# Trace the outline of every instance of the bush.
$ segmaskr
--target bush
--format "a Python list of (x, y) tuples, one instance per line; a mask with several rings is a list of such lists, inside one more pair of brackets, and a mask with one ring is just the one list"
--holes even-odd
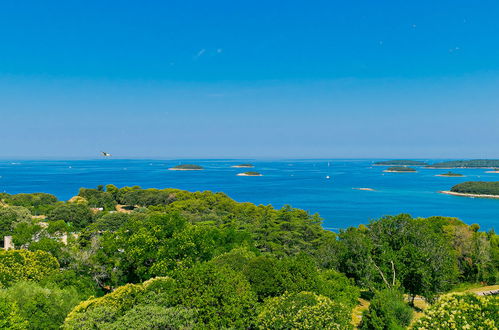
[(351, 320), (351, 309), (340, 303), (337, 303), (326, 297), (307, 292), (289, 294), (287, 293), (279, 297), (271, 298), (267, 299), (261, 309), (257, 319), (257, 326), (261, 329), (352, 329)]
[(499, 297), (495, 296), (478, 296), (471, 293), (465, 294), (456, 294), (442, 297), (433, 305), (426, 310), (424, 316), (415, 323), (414, 329), (474, 329), (497, 329), (499, 326)]
[(370, 303), (369, 309), (364, 312), (360, 329), (404, 329), (409, 325), (412, 318), (413, 312), (412, 308), (406, 304), (402, 293), (394, 289), (386, 289), (376, 293)]

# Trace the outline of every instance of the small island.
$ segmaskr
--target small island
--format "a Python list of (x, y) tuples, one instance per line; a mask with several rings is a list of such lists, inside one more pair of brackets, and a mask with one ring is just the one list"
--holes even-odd
[(423, 161), (409, 160), (389, 160), (387, 161), (381, 161), (374, 163), (374, 165), (379, 166), (424, 166), (429, 164)]
[(469, 181), (453, 186), (450, 191), (441, 191), (441, 193), (457, 196), (471, 197), (484, 198), (499, 198), (499, 181), (497, 182), (471, 181)]
[(362, 188), (351, 188), (355, 190), (366, 191), (375, 191), (374, 189), (370, 188), (360, 187)]
[(237, 174), (237, 176), (264, 176), (260, 173), (258, 172), (248, 171), (250, 172), (246, 172)]
[(499, 168), (494, 168), (494, 169), (490, 171), (486, 171), (485, 173), (494, 173), (499, 174)]
[(242, 164), (231, 166), (233, 168), (253, 168), (254, 166), (255, 165), (251, 164), (247, 163), (249, 164)]
[(455, 173), (450, 171), (449, 172), (441, 174), (436, 175), (434, 176), (443, 177), (463, 177), (464, 175), (459, 173)]
[(440, 168), (438, 169), (447, 168), (449, 169), (456, 168), (499, 168), (499, 160), (483, 159), (476, 159), (474, 160), (468, 160), (448, 161), (436, 163), (431, 165), (427, 165), (428, 168)]
[(416, 169), (410, 167), (404, 166), (393, 166), (383, 171), (383, 172), (394, 173), (413, 173), (417, 172)]
[(171, 168), (169, 168), (169, 170), (184, 171), (198, 170), (202, 170), (205, 169), (201, 166), (192, 164), (181, 164), (183, 165), (178, 165)]

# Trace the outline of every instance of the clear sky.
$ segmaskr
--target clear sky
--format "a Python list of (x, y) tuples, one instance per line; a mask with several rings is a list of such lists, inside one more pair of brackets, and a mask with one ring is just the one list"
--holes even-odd
[(0, 2), (0, 158), (81, 158), (96, 157), (101, 149), (118, 157), (221, 158), (280, 157), (285, 158), (476, 158), (499, 158), (499, 1), (425, 0), (375, 1), (371, 0), (283, 1), (124, 1), (83, 0), (25, 1)]

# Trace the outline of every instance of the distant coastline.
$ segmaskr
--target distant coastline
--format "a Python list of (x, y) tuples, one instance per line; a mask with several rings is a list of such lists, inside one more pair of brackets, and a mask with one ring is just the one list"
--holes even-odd
[(499, 199), (499, 195), (478, 194), (465, 193), (461, 193), (449, 191), (439, 191), (439, 193), (456, 196), (467, 197), (480, 198)]

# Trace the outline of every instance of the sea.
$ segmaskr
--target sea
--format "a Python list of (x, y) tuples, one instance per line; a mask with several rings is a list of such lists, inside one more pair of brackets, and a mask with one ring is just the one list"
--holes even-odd
[[(453, 169), (465, 177), (440, 177), (435, 175), (447, 172), (447, 170), (417, 167), (417, 173), (384, 173), (384, 166), (374, 166), (375, 159), (353, 159), (263, 160), (194, 160), (122, 159), (104, 158), (90, 160), (0, 160), (0, 191), (12, 194), (23, 193), (44, 192), (53, 194), (61, 200), (67, 200), (78, 193), (80, 187), (93, 188), (101, 184), (113, 184), (119, 187), (139, 185), (143, 188), (176, 188), (191, 191), (207, 191), (222, 192), (239, 202), (248, 202), (281, 208), (286, 205), (307, 210), (312, 214), (318, 213), (323, 219), (323, 228), (335, 231), (352, 226), (356, 226), (384, 216), (406, 213), (416, 217), (443, 216), (456, 217), (468, 224), (478, 223), (483, 231), (499, 227), (499, 199), (487, 199), (450, 196), (438, 192), (450, 189), (453, 185), (467, 181), (499, 181), (499, 174), (487, 173), (485, 169)], [(249, 170), (230, 167), (242, 163), (250, 163), (256, 166), (250, 171), (256, 171), (264, 175), (259, 177), (241, 176), (236, 174)], [(167, 169), (178, 164), (196, 164), (204, 167), (203, 171), (171, 171)], [(355, 188), (369, 188), (374, 190), (359, 190)]]

